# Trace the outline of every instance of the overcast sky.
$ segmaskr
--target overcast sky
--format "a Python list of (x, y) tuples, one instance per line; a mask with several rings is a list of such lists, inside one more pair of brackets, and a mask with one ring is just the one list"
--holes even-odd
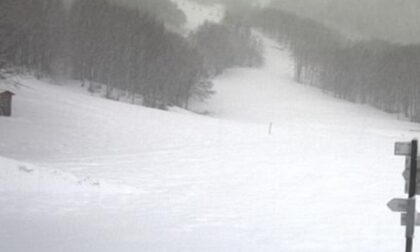
[[(324, 23), (341, 31), (349, 36), (369, 38), (377, 38), (399, 43), (420, 43), (420, 0), (195, 0), (193, 1), (214, 2), (220, 2), (220, 1), (245, 3), (247, 4), (251, 3), (272, 2), (271, 6), (289, 10), (303, 16), (311, 18)], [(125, 2), (135, 2), (138, 0), (114, 0), (120, 3)], [(70, 2), (73, 0), (65, 0), (64, 1)]]
[(327, 23), (330, 25), (349, 33), (358, 33), (367, 37), (372, 37), (384, 39), (389, 41), (405, 43), (420, 43), (420, 0), (273, 0), (273, 5), (295, 11), (296, 13), (316, 19)]
[[(420, 0), (271, 0), (272, 4), (274, 6), (292, 11), (300, 15), (312, 18), (325, 23), (332, 27), (340, 30), (346, 34), (357, 37), (360, 35), (366, 38), (377, 38), (400, 43), (420, 43)], [(247, 3), (266, 2), (270, 0), (200, 0), (203, 1), (222, 1)]]

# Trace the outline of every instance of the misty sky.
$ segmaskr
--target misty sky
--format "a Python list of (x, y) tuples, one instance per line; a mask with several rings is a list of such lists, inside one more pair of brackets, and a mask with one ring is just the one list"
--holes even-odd
[(319, 20), (344, 31), (351, 34), (362, 35), (366, 37), (373, 37), (395, 42), (410, 43), (420, 43), (420, 1), (414, 0), (274, 0), (272, 5), (291, 10), (299, 14)]
[[(399, 43), (420, 43), (420, 0), (271, 0), (271, 5), (271, 6), (292, 11), (296, 13), (322, 22), (341, 31), (349, 36), (355, 37), (376, 38)], [(243, 4), (252, 4), (270, 1), (270, 0), (197, 0), (195, 1), (214, 2), (224, 1), (230, 3), (235, 2)]]
[[(295, 12), (300, 15), (314, 19), (324, 23), (331, 27), (341, 31), (351, 37), (375, 38), (382, 39), (393, 42), (408, 44), (413, 43), (420, 43), (420, 0), (193, 0), (199, 2), (222, 2), (244, 4), (258, 4), (270, 2), (272, 7), (284, 9)], [(120, 3), (125, 2), (134, 3), (139, 0), (114, 0)], [(73, 0), (65, 0), (64, 1), (70, 2)]]

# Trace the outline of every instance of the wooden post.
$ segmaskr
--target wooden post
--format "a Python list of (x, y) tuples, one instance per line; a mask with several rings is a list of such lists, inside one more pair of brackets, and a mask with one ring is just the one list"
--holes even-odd
[(411, 143), (411, 158), (410, 173), (409, 182), (408, 201), (409, 203), (407, 209), (407, 218), (413, 219), (412, 221), (408, 221), (406, 227), (406, 252), (412, 252), (413, 244), (414, 233), (415, 223), (415, 217), (416, 213), (415, 208), (415, 197), (416, 193), (417, 175), (417, 161), (418, 143), (417, 139), (413, 139)]

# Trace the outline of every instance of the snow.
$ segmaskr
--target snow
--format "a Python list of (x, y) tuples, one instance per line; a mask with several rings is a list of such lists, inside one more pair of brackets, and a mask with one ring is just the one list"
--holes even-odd
[(316, 88), (295, 83), (293, 80), (294, 66), (288, 52), (271, 39), (265, 37), (257, 32), (256, 36), (262, 37), (263, 41), (267, 48), (265, 55), (266, 64), (258, 69), (241, 68), (228, 70), (225, 74), (219, 77), (214, 81), (217, 92), (209, 102), (194, 104), (193, 109), (197, 111), (209, 110), (215, 117), (230, 120), (255, 123), (274, 123), (274, 127), (292, 126), (299, 124), (309, 124), (313, 128), (325, 128), (325, 125), (329, 125), (328, 129), (346, 130), (372, 131), (377, 133), (385, 129), (405, 130), (418, 129), (417, 125), (395, 120), (395, 116), (385, 113), (366, 105), (356, 104), (337, 99)]
[[(55, 81), (36, 80), (30, 77), (19, 77), (20, 86), (1, 83), (0, 87), (15, 92), (12, 118), (0, 117), (0, 227), (0, 251), (40, 251), (44, 252), (101, 251), (310, 251), (318, 252), (395, 251), (403, 248), (404, 230), (399, 224), (399, 215), (391, 212), (385, 205), (393, 197), (404, 197), (402, 173), (404, 159), (393, 155), (393, 142), (410, 140), (420, 129), (419, 125), (398, 120), (393, 116), (363, 105), (358, 105), (335, 99), (313, 88), (292, 82), (293, 69), (288, 53), (267, 37), (257, 34), (264, 40), (266, 64), (258, 69), (232, 69), (215, 80), (216, 94), (206, 104), (194, 104), (194, 110), (210, 112), (210, 116), (202, 116), (175, 107), (168, 111), (160, 111), (91, 96), (76, 83), (59, 84)], [(272, 134), (267, 133), (270, 122), (274, 124)]]

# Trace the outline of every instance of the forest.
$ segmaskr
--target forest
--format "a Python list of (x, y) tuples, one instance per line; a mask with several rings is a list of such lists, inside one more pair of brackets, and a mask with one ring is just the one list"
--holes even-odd
[(420, 44), (398, 44), (376, 39), (349, 39), (338, 31), (311, 19), (302, 17), (288, 11), (277, 9), (264, 9), (256, 12), (249, 18), (249, 22), (269, 34), (283, 45), (290, 50), (295, 63), (295, 81), (315, 86), (340, 98), (353, 102), (369, 104), (386, 112), (403, 114), (410, 120), (420, 122), (420, 72), (418, 66), (420, 62)]
[[(177, 9), (168, 11), (176, 6), (171, 2), (164, 0), (155, 2), (144, 0), (137, 2), (138, 6), (105, 0), (74, 0), (70, 4), (61, 0), (5, 0), (0, 3), (0, 70), (4, 78), (10, 73), (31, 73), (40, 78), (58, 77), (79, 80), (93, 93), (96, 88), (95, 82), (105, 86), (104, 97), (112, 99), (127, 99), (133, 102), (139, 97), (143, 106), (165, 109), (170, 106), (177, 106), (187, 108), (191, 98), (203, 99), (213, 94), (211, 79), (228, 67), (256, 65), (261, 62), (260, 51), (248, 27), (227, 19), (220, 24), (206, 24), (195, 32), (185, 37), (169, 28), (166, 22), (155, 15), (152, 7), (159, 8), (167, 2), (165, 13), (172, 13), (172, 18), (165, 17), (171, 25), (182, 25), (184, 18)], [(169, 20), (178, 20), (175, 23)]]

